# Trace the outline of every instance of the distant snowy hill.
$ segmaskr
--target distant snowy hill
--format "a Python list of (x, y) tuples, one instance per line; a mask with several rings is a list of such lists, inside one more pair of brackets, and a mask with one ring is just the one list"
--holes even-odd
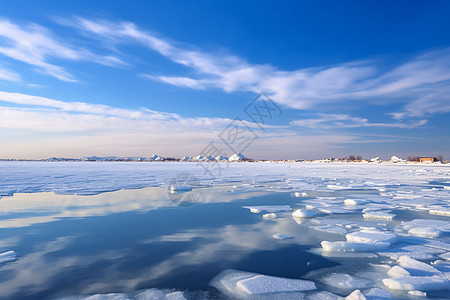
[(242, 161), (247, 160), (245, 156), (244, 155), (240, 153), (235, 153), (237, 154), (234, 154), (227, 159), (231, 162), (234, 161)]

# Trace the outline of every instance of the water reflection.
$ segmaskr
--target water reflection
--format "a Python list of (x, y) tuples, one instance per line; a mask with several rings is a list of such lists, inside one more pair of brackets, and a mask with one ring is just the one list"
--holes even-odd
[[(30, 194), (19, 194), (1, 199), (0, 206), (4, 217), (0, 222), (0, 251), (15, 250), (19, 256), (17, 261), (0, 266), (0, 298), (23, 299), (47, 299), (70, 294), (83, 294), (124, 292), (147, 288), (209, 289), (208, 282), (223, 269), (232, 268), (278, 276), (298, 277), (312, 269), (332, 265), (329, 261), (305, 251), (309, 247), (317, 247), (327, 234), (321, 234), (295, 222), (288, 211), (283, 217), (272, 220), (265, 220), (259, 215), (249, 213), (242, 205), (295, 204), (296, 199), (292, 199), (288, 193), (246, 192), (241, 194), (224, 187), (203, 190), (200, 202), (188, 208), (175, 207), (168, 197), (166, 189), (158, 188), (114, 192), (91, 196), (79, 196), (57, 195), (50, 193)], [(294, 239), (284, 241), (272, 239), (275, 233), (293, 234)]]
[[(0, 228), (9, 228), (30, 226), (36, 224), (50, 222), (67, 218), (80, 218), (96, 216), (104, 216), (116, 213), (132, 211), (139, 211), (144, 212), (160, 208), (169, 207), (179, 204), (180, 200), (174, 205), (174, 196), (187, 194), (182, 192), (176, 192), (172, 198), (168, 196), (167, 190), (160, 188), (147, 188), (136, 190), (124, 190), (113, 192), (109, 192), (91, 196), (63, 195), (56, 194), (52, 192), (25, 194), (19, 193), (12, 196), (0, 198)], [(224, 187), (222, 188), (206, 189), (206, 193), (200, 193), (194, 189), (192, 192), (197, 193), (196, 202), (204, 203), (225, 202), (235, 201), (236, 195), (231, 193), (229, 188)], [(258, 192), (242, 194), (241, 199), (268, 193)]]

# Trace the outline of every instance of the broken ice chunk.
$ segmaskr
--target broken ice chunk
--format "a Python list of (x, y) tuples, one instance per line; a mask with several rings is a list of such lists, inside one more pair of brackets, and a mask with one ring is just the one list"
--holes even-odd
[(387, 220), (391, 220), (396, 216), (395, 214), (379, 211), (371, 211), (363, 214), (363, 218), (366, 219)]
[(400, 266), (407, 270), (411, 275), (416, 276), (439, 275), (442, 273), (435, 268), (430, 265), (427, 264), (411, 258), (407, 256), (401, 256), (398, 260)]
[(402, 290), (409, 291), (414, 290), (425, 291), (442, 290), (450, 288), (450, 284), (445, 277), (435, 275), (433, 276), (408, 276), (392, 278), (383, 279), (382, 281), (384, 285), (393, 290)]
[(298, 218), (311, 218), (317, 216), (317, 214), (315, 211), (307, 209), (296, 209), (292, 214), (293, 217)]
[(286, 205), (267, 205), (263, 206), (244, 206), (242, 207), (248, 209), (253, 213), (259, 213), (263, 211), (269, 212), (269, 213), (285, 211), (290, 211), (292, 210), (290, 206)]
[(345, 296), (345, 300), (366, 300), (366, 297), (362, 294), (360, 290), (356, 290), (354, 291), (346, 297)]
[(408, 233), (414, 236), (422, 237), (427, 238), (434, 238), (438, 237), (442, 235), (442, 231), (439, 230), (434, 227), (416, 227), (409, 230)]
[(348, 242), (368, 243), (379, 242), (386, 242), (390, 243), (394, 242), (397, 238), (398, 237), (394, 234), (381, 231), (373, 229), (366, 229), (354, 232), (353, 232), (346, 235), (346, 238)]
[(295, 236), (285, 234), (281, 234), (279, 233), (280, 234), (275, 234), (274, 233), (273, 238), (278, 239), (284, 240), (287, 239), (291, 239)]
[(408, 295), (409, 294), (414, 296), (425, 297), (427, 296), (426, 292), (416, 291), (418, 290), (414, 290), (412, 291), (408, 291)]
[(272, 300), (303, 299), (305, 295), (303, 291), (311, 291), (316, 289), (315, 283), (311, 281), (305, 280), (285, 278), (269, 276), (253, 273), (229, 269), (220, 273), (211, 281), (210, 285), (218, 289), (218, 290), (234, 299), (261, 299)]
[(380, 288), (372, 288), (364, 294), (367, 300), (387, 300), (392, 298), (392, 294), (388, 291)]
[(341, 241), (334, 242), (326, 241), (322, 241), (321, 244), (324, 251), (335, 252), (366, 252), (383, 250), (389, 247), (390, 243), (386, 242), (382, 242), (364, 243), (349, 242)]
[(5, 263), (10, 261), (14, 261), (16, 258), (16, 253), (13, 251), (6, 251), (8, 252), (1, 253), (0, 256), (0, 263)]
[(295, 192), (294, 195), (296, 197), (306, 197), (309, 195), (305, 192)]
[(342, 297), (327, 291), (322, 291), (320, 292), (319, 292), (308, 295), (307, 299), (310, 300), (341, 300), (344, 298)]
[(410, 230), (414, 228), (434, 228), (443, 232), (450, 232), (450, 222), (446, 221), (438, 220), (418, 219), (417, 219), (407, 222), (402, 222), (401, 225), (406, 230)]
[(410, 276), (410, 273), (406, 270), (403, 268), (399, 266), (394, 266), (386, 273), (391, 277), (397, 277)]
[(263, 217), (265, 219), (273, 219), (277, 218), (277, 215), (274, 213), (266, 213), (268, 214), (264, 214)]
[(446, 209), (431, 209), (433, 210), (429, 210), (429, 214), (435, 215), (450, 216), (450, 210)]
[(305, 280), (276, 277), (264, 275), (257, 275), (246, 279), (240, 280), (236, 283), (236, 286), (247, 293), (253, 295), (257, 294), (278, 293), (287, 292), (306, 291), (315, 290), (316, 288), (315, 283), (311, 281)]
[(360, 199), (345, 199), (344, 202), (345, 205), (358, 205), (365, 204), (367, 201)]

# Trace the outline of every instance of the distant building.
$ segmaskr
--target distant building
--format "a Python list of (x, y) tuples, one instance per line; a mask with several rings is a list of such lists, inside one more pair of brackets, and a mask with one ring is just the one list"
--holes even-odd
[(419, 161), (422, 162), (433, 162), (437, 161), (436, 157), (419, 157)]

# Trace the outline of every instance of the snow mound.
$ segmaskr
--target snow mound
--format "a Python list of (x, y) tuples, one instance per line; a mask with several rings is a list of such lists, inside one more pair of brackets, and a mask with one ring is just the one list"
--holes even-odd
[(224, 161), (228, 161), (228, 157), (224, 156), (220, 156), (220, 155), (216, 157), (215, 160), (218, 161), (222, 162)]
[(152, 156), (148, 158), (149, 160), (154, 161), (163, 161), (164, 159), (165, 158), (158, 155), (154, 154)]
[(296, 209), (292, 214), (293, 217), (298, 218), (312, 218), (318, 215), (317, 213), (311, 210), (305, 209)]
[(201, 159), (201, 161), (206, 162), (212, 162), (216, 161), (216, 159), (210, 155), (207, 155)]
[(406, 160), (400, 158), (396, 156), (392, 156), (390, 160), (390, 162), (395, 163), (405, 162)]
[(246, 160), (245, 156), (244, 155), (240, 153), (235, 153), (237, 154), (234, 154), (228, 158), (228, 161), (232, 162), (235, 161), (242, 161)]
[(201, 155), (198, 155), (194, 157), (193, 156), (191, 160), (194, 161), (200, 162), (198, 161), (200, 161), (205, 157)]
[(367, 203), (367, 201), (360, 199), (345, 199), (344, 202), (344, 204), (350, 206), (355, 205), (359, 205)]
[(266, 213), (268, 214), (264, 214), (263, 217), (265, 219), (273, 219), (277, 218), (277, 215), (274, 213)]

